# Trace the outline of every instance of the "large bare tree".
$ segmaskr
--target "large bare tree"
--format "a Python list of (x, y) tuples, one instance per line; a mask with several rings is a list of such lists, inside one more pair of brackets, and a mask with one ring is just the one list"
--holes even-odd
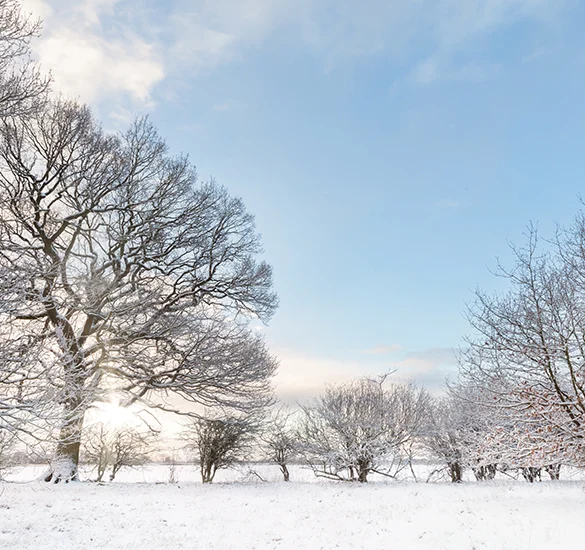
[(187, 158), (169, 156), (166, 145), (149, 122), (140, 118), (122, 136), (107, 135), (98, 127), (88, 108), (59, 100), (26, 119), (6, 116), (0, 123), (0, 359), (1, 404), (6, 409), (46, 419), (48, 404), (58, 404), (60, 425), (56, 453), (47, 480), (67, 480), (76, 478), (84, 414), (97, 401), (115, 399), (125, 406), (139, 401), (164, 410), (179, 411), (185, 402), (247, 410), (267, 404), (271, 397), (270, 381), (276, 366), (261, 337), (249, 328), (250, 319), (269, 320), (277, 304), (270, 266), (255, 259), (262, 250), (253, 219), (242, 203), (213, 182), (200, 184)]

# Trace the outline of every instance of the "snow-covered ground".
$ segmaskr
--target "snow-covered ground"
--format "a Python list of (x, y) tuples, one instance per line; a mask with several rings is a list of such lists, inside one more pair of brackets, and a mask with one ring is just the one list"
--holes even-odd
[[(178, 467), (178, 484), (156, 483), (168, 478), (168, 467), (152, 466), (143, 469), (121, 472), (120, 481), (111, 484), (79, 483), (53, 486), (39, 481), (2, 483), (0, 490), (0, 548), (72, 550), (82, 548), (133, 549), (286, 549), (303, 550), (344, 548), (391, 549), (530, 549), (585, 548), (585, 482), (576, 480), (530, 484), (513, 480), (482, 483), (426, 483), (379, 481), (363, 485), (325, 481), (315, 482), (308, 472), (294, 467), (293, 477), (305, 481), (263, 483), (245, 469), (221, 475), (218, 484), (204, 486), (197, 482), (197, 471), (192, 467)], [(270, 466), (261, 466), (254, 469), (265, 479), (278, 480), (278, 471)], [(14, 473), (12, 479), (29, 479), (35, 470), (25, 469)]]

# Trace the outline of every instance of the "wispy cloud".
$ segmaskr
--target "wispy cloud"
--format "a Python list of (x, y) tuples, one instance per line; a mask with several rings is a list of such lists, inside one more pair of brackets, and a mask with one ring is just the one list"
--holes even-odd
[(386, 355), (394, 353), (402, 350), (402, 346), (398, 344), (392, 344), (388, 345), (381, 345), (375, 346), (364, 351), (367, 355)]
[(276, 390), (279, 397), (286, 401), (304, 401), (320, 395), (328, 384), (346, 383), (355, 378), (365, 376), (376, 376), (393, 371), (391, 379), (397, 382), (415, 381), (435, 393), (441, 393), (446, 376), (454, 376), (456, 361), (453, 351), (448, 348), (439, 348), (407, 353), (399, 358), (390, 360), (381, 349), (393, 346), (379, 346), (381, 352), (366, 360), (342, 360), (323, 357), (310, 356), (290, 351), (276, 353), (281, 363), (276, 378)]
[(433, 348), (431, 349), (409, 353), (401, 360), (392, 362), (391, 366), (396, 370), (395, 376), (404, 380), (412, 380), (420, 384), (433, 393), (442, 393), (446, 378), (455, 378), (457, 371), (457, 362), (455, 354), (453, 350), (449, 348)]
[(551, 20), (561, 10), (565, 1), (551, 0), (417, 0), (364, 0), (358, 5), (352, 0), (234, 0), (153, 2), (146, 4), (137, 0), (84, 0), (73, 5), (65, 0), (24, 0), (26, 8), (45, 20), (43, 36), (36, 46), (38, 56), (44, 67), (52, 71), (58, 88), (68, 94), (93, 103), (107, 97), (125, 97), (137, 104), (152, 105), (153, 89), (166, 77), (178, 79), (243, 58), (281, 30), (289, 29), (296, 38), (296, 47), (308, 48), (328, 66), (334, 66), (349, 58), (371, 55), (384, 55), (409, 68), (411, 81), (425, 86), (445, 77), (478, 80), (489, 77), (497, 67), (471, 59), (459, 65), (455, 62), (458, 52), (467, 51), (469, 42), (494, 30), (523, 19)]
[(470, 83), (478, 83), (493, 79), (502, 73), (502, 68), (501, 64), (482, 61), (476, 61), (461, 63), (456, 63), (447, 56), (442, 58), (436, 55), (428, 57), (415, 65), (407, 76), (401, 80), (400, 84), (406, 87), (411, 86), (425, 86), (433, 84), (440, 81), (454, 81)]

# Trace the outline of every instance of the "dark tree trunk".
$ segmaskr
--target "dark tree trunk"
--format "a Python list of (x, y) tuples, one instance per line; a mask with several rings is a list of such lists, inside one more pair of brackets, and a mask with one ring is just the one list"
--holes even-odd
[(453, 483), (458, 483), (462, 481), (462, 468), (460, 463), (458, 462), (453, 462), (455, 463), (450, 463), (448, 466), (450, 476)]
[(489, 480), (493, 480), (495, 477), (497, 470), (497, 464), (490, 464), (486, 466), (486, 478)]
[(217, 469), (216, 465), (211, 461), (205, 461), (201, 463), (201, 471), (202, 483), (212, 483)]
[(473, 469), (474, 474), (477, 481), (492, 480), (494, 479), (497, 471), (497, 464), (489, 464), (484, 466), (480, 466)]
[[(45, 481), (54, 483), (74, 481), (78, 481), (78, 470), (81, 440), (85, 412), (87, 404), (84, 400), (84, 389), (86, 374), (83, 355), (80, 349), (80, 343), (68, 321), (64, 321), (59, 315), (54, 304), (51, 299), (47, 315), (53, 322), (56, 331), (59, 330), (63, 336), (63, 340), (60, 345), (63, 355), (62, 359), (64, 370), (64, 388), (66, 392), (63, 402), (63, 419), (56, 450), (49, 473), (45, 476)], [(85, 330), (89, 330), (92, 323), (87, 320)]]
[(358, 460), (357, 466), (358, 474), (358, 482), (363, 483), (367, 482), (367, 477), (369, 472), (370, 462), (367, 460)]
[(113, 482), (119, 470), (121, 469), (122, 465), (117, 463), (112, 466), (112, 470), (110, 476), (110, 482)]
[(533, 467), (526, 467), (521, 469), (522, 474), (526, 481), (528, 481), (531, 483), (538, 479), (540, 482), (541, 478), (541, 468)]
[(560, 476), (561, 464), (553, 464), (545, 466), (545, 470), (549, 475), (552, 481), (553, 480), (559, 480)]
[(96, 482), (100, 483), (103, 481), (103, 477), (105, 473), (105, 468), (99, 467), (98, 465), (98, 470), (97, 475)]
[(366, 469), (359, 471), (358, 480), (361, 483), (367, 482), (367, 480), (368, 470)]
[(285, 463), (281, 463), (280, 466), (281, 471), (283, 475), (285, 483), (290, 481), (290, 476), (289, 471), (286, 464)]

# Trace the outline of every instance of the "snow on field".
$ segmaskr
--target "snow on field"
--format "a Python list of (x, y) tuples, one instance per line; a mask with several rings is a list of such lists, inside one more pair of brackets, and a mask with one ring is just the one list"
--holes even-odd
[[(182, 467), (177, 484), (141, 483), (140, 475), (147, 479), (164, 478), (168, 469), (158, 466), (126, 472), (126, 480), (110, 484), (80, 483), (53, 485), (37, 482), (2, 484), (0, 499), (0, 547), (12, 549), (49, 549), (70, 550), (82, 548), (133, 549), (353, 549), (507, 549), (577, 549), (585, 547), (585, 484), (581, 481), (542, 482), (533, 484), (511, 481), (453, 484), (444, 483), (376, 482), (363, 485), (332, 482), (222, 482), (205, 487), (196, 481), (195, 469)], [(267, 467), (262, 476), (270, 477)]]

